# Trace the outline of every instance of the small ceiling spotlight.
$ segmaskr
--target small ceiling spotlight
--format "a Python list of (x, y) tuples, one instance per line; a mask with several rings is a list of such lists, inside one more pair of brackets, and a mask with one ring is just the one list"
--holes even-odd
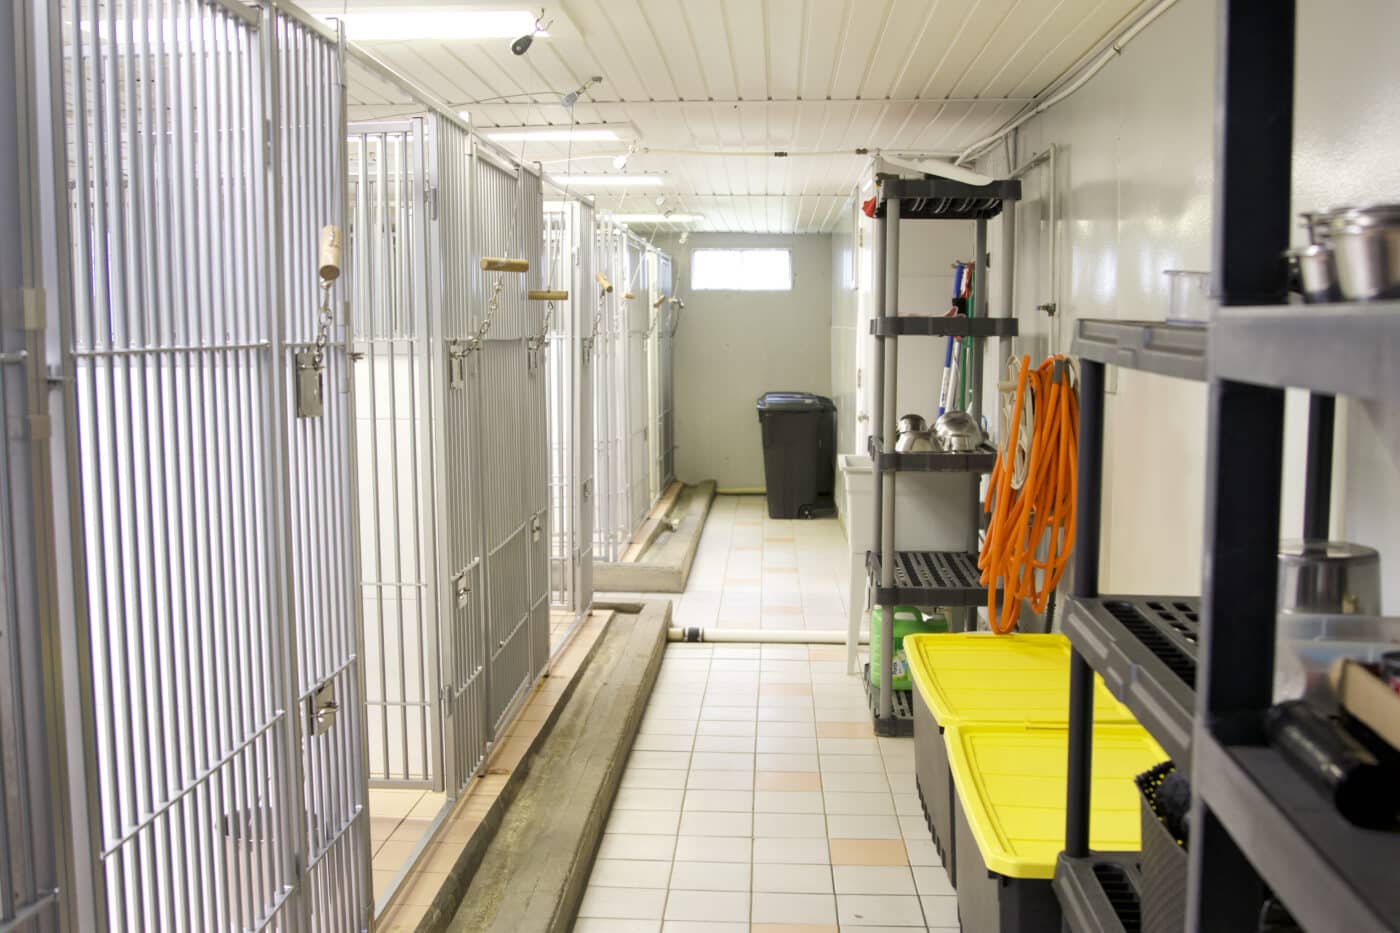
[(620, 171), (624, 169), (635, 152), (637, 147), (636, 140), (632, 140), (626, 152), (615, 157), (612, 163), (615, 169)]
[(532, 32), (521, 36), (512, 43), (511, 50), (516, 56), (523, 56), (529, 50), (536, 35), (544, 34), (553, 22), (545, 23), (544, 18), (545, 9), (541, 8), (540, 16), (536, 18)]
[[(561, 104), (563, 108), (570, 110), (575, 106), (581, 95), (592, 87), (603, 82), (603, 76), (592, 76), (577, 89), (566, 94), (561, 99)], [(528, 37), (522, 37), (522, 41)]]

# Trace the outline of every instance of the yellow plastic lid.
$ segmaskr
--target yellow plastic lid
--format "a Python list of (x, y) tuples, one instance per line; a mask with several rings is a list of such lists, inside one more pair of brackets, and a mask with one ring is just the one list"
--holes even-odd
[[(953, 780), (971, 831), (987, 868), (1008, 878), (1051, 879), (1059, 853), (1064, 849), (1068, 729), (1062, 726), (969, 723), (945, 731)], [(1097, 723), (1094, 730), (1091, 800), (1090, 847), (1098, 851), (1136, 851), (1140, 849), (1140, 804), (1133, 778), (1169, 757), (1145, 731), (1138, 725)]]
[[(914, 685), (942, 728), (969, 722), (997, 722), (1061, 724), (1068, 723), (1070, 642), (1061, 634), (922, 633), (906, 636), (903, 642)], [(1135, 723), (1135, 718), (1107, 689), (1101, 678), (1095, 675), (1094, 715), (1096, 721)]]

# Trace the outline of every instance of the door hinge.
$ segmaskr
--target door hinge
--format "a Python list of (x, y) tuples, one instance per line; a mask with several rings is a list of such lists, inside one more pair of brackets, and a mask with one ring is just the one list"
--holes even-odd
[(427, 186), (425, 189), (425, 202), (429, 219), (435, 221), (438, 219), (438, 190), (437, 186)]

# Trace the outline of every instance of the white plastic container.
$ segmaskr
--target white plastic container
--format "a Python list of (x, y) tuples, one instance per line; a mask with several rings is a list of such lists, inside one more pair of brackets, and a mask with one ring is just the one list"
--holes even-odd
[(1199, 323), (1208, 321), (1212, 318), (1213, 304), (1209, 296), (1209, 276), (1207, 272), (1180, 270), (1164, 270), (1168, 283), (1168, 303), (1166, 317), (1168, 321)]
[(1282, 614), (1278, 618), (1276, 638), (1274, 696), (1275, 702), (1303, 697), (1309, 690), (1325, 682), (1329, 668), (1336, 659), (1342, 657), (1373, 664), (1385, 653), (1400, 650), (1400, 618), (1350, 615)]
[[(970, 497), (979, 477), (962, 473), (899, 473), (896, 482), (896, 550), (962, 551), (967, 548), (970, 532)], [(852, 673), (867, 592), (866, 553), (874, 548), (874, 476), (869, 455), (847, 455), (837, 458), (844, 482), (845, 496), (843, 517), (850, 549), (848, 665)]]

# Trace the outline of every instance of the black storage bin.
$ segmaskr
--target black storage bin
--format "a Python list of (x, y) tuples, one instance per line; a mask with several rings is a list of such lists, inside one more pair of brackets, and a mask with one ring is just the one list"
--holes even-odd
[(1162, 783), (1176, 768), (1169, 760), (1138, 776), (1136, 782), (1140, 793), (1142, 829), (1141, 886), (1142, 933), (1177, 933), (1185, 927), (1187, 878), (1189, 858), (1186, 850), (1167, 827), (1158, 811), (1157, 792)]
[(835, 404), (828, 398), (803, 392), (770, 392), (759, 398), (756, 405), (762, 436), (769, 517), (775, 519), (809, 518), (834, 514), (835, 448)]

